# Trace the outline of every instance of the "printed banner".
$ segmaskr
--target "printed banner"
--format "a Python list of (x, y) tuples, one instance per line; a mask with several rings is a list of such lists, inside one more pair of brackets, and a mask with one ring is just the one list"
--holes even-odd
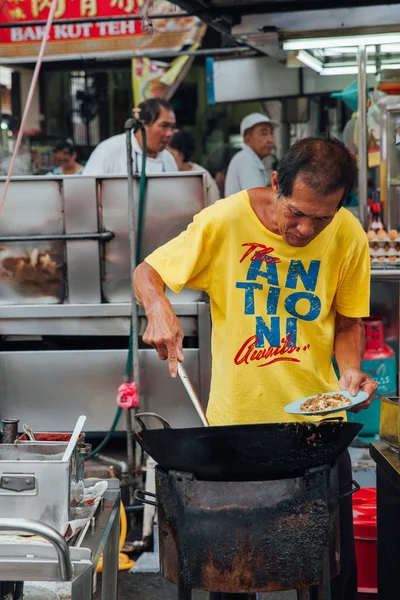
[[(179, 77), (183, 72), (184, 68), (194, 59), (189, 56), (180, 56), (173, 60), (171, 64), (168, 64), (146, 58), (132, 59), (132, 79), (133, 93), (135, 106), (147, 99), (156, 97), (160, 98), (169, 99), (174, 85), (178, 83)], [(189, 49), (194, 52), (201, 44), (198, 42)], [(205, 30), (205, 26), (203, 26), (203, 31)]]
[[(92, 56), (97, 58), (103, 54), (110, 56), (130, 56), (134, 51), (157, 50), (167, 49), (178, 51), (182, 46), (195, 43), (198, 38), (198, 33), (202, 23), (195, 17), (183, 16), (179, 18), (168, 19), (167, 15), (172, 12), (183, 12), (180, 8), (164, 0), (155, 0), (152, 14), (166, 14), (166, 19), (157, 19), (153, 20), (154, 34), (150, 35), (142, 31), (141, 20), (104, 21), (96, 23), (90, 20), (96, 17), (107, 17), (139, 14), (144, 0), (59, 0), (55, 15), (56, 20), (52, 26), (44, 60), (57, 59), (64, 60)], [(17, 27), (0, 29), (0, 62), (7, 64), (19, 62), (36, 61), (40, 44), (45, 29), (44, 25), (24, 25), (24, 22), (47, 20), (51, 0), (4, 0), (0, 16), (0, 23), (19, 23)], [(63, 24), (62, 19), (87, 18), (87, 23)]]

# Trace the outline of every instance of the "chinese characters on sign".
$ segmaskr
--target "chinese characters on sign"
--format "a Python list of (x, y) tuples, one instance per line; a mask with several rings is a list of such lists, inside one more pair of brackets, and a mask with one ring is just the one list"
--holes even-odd
[[(152, 11), (166, 16), (154, 21), (154, 35), (149, 37), (143, 29), (140, 19), (135, 20), (127, 18), (137, 14), (144, 0), (58, 0), (55, 15), (55, 21), (50, 30), (45, 59), (52, 56), (67, 60), (73, 55), (77, 58), (83, 54), (95, 56), (108, 55), (132, 56), (132, 51), (150, 48), (179, 50), (185, 45), (190, 45), (202, 38), (203, 32), (200, 32), (200, 22), (197, 18), (185, 16), (181, 18), (168, 19), (168, 13), (175, 12), (180, 10), (165, 0), (155, 0)], [(5, 24), (10, 22), (17, 23), (16, 27), (0, 29), (0, 53), (4, 62), (12, 63), (24, 59), (35, 62), (45, 30), (44, 22), (48, 16), (52, 0), (4, 0), (3, 9), (0, 13), (0, 23)], [(80, 19), (85, 21), (77, 23), (65, 23), (66, 19)], [(92, 20), (98, 17), (103, 18), (99, 23)], [(120, 21), (110, 17), (123, 17)]]
[[(49, 10), (51, 6), (51, 0), (31, 0), (31, 8), (32, 16), (35, 18), (39, 17), (41, 13), (47, 9)], [(55, 13), (54, 18), (60, 18), (64, 16), (66, 9), (66, 0), (58, 0), (57, 7)]]
[[(57, 6), (54, 19), (80, 17), (94, 17), (101, 13), (101, 16), (111, 16), (120, 12), (127, 14), (136, 13), (141, 3), (134, 0), (75, 0), (67, 5), (67, 0), (58, 0)], [(51, 0), (6, 0), (8, 14), (10, 18), (5, 20), (24, 20), (45, 19), (51, 6)], [(0, 19), (3, 23), (4, 19)]]
[(81, 16), (92, 17), (98, 16), (97, 15), (97, 0), (80, 0), (80, 10)]
[(134, 0), (111, 0), (110, 6), (113, 8), (117, 7), (127, 13), (131, 13), (135, 10)]

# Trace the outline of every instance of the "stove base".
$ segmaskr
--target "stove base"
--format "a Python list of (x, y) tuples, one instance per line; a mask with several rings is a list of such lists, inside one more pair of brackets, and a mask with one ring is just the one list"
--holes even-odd
[[(330, 600), (329, 582), (339, 571), (339, 512), (337, 467), (320, 467), (308, 471), (303, 478), (261, 482), (215, 482), (199, 481), (191, 474), (171, 471), (167, 474), (157, 467), (156, 482), (159, 522), (160, 563), (162, 576), (179, 587), (179, 600), (190, 600), (192, 589), (229, 593), (274, 592), (319, 586), (317, 600)], [(308, 600), (305, 592), (301, 592), (300, 600)]]

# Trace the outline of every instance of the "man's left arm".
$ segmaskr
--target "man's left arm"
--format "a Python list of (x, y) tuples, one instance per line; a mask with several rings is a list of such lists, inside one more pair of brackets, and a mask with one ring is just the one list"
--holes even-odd
[(366, 392), (370, 395), (366, 401), (352, 409), (352, 412), (358, 412), (360, 409), (368, 407), (378, 386), (376, 382), (368, 377), (369, 376), (361, 371), (361, 362), (365, 347), (365, 333), (363, 324), (361, 318), (357, 318), (345, 317), (336, 311), (335, 322), (335, 341), (334, 345), (335, 355), (338, 364), (340, 375), (339, 385), (342, 390), (348, 390), (352, 395), (356, 395), (360, 389)]

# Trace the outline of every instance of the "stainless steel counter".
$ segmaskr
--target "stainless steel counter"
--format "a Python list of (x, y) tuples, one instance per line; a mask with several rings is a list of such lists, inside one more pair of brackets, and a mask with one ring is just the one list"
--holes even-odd
[[(93, 592), (93, 576), (101, 555), (103, 554), (102, 600), (117, 600), (117, 587), (119, 544), (119, 520), (120, 500), (119, 481), (111, 478), (108, 482), (108, 488), (89, 529), (80, 536), (75, 544), (68, 548), (59, 534), (43, 527), (38, 523), (20, 520), (21, 526), (31, 527), (31, 531), (39, 534), (48, 535), (53, 545), (45, 545), (29, 539), (23, 543), (17, 541), (0, 544), (0, 581), (25, 581), (28, 589), (40, 582), (42, 588), (54, 591), (65, 600), (91, 600)], [(0, 536), (4, 530), (0, 522)]]

